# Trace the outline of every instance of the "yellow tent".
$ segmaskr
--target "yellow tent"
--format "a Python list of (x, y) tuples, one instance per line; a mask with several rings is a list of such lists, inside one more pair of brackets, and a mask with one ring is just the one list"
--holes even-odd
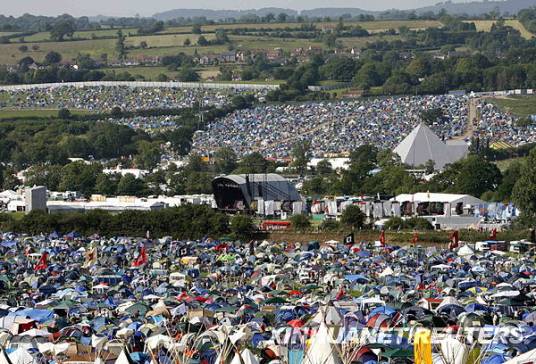
[(414, 337), (414, 364), (432, 364), (432, 350), (431, 335), (431, 331), (427, 329), (419, 329)]

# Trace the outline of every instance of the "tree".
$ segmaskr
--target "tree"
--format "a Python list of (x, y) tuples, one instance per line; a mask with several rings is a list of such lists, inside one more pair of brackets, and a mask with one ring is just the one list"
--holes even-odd
[(353, 80), (354, 84), (362, 88), (368, 88), (380, 85), (382, 82), (381, 77), (378, 72), (375, 63), (367, 63), (361, 67), (355, 76)]
[(331, 163), (326, 159), (322, 159), (324, 160), (319, 161), (316, 167), (316, 170), (317, 174), (322, 175), (327, 175), (332, 173), (333, 171)]
[(115, 47), (117, 54), (118, 58), (120, 61), (124, 61), (126, 57), (126, 48), (125, 43), (126, 37), (123, 33), (122, 30), (118, 30), (117, 35), (116, 45)]
[(120, 106), (114, 106), (111, 110), (111, 116), (115, 119), (121, 118), (123, 116), (123, 112)]
[(33, 165), (24, 173), (25, 179), (25, 185), (30, 186), (46, 186), (48, 190), (57, 191), (62, 177), (62, 166), (56, 165)]
[(16, 176), (16, 171), (10, 167), (8, 168), (3, 169), (2, 176), (2, 182), (3, 180), (2, 187), (5, 190), (11, 189), (9, 190), (15, 190), (17, 187), (22, 185), (22, 183)]
[(503, 173), (501, 182), (496, 191), (494, 198), (495, 201), (502, 201), (507, 202), (511, 200), (514, 187), (516, 183), (521, 177), (523, 169), (525, 165), (522, 161), (518, 160), (514, 160)]
[(308, 216), (304, 214), (295, 214), (297, 215), (293, 215), (290, 219), (291, 223), (291, 226), (295, 229), (293, 230), (302, 231), (306, 230), (310, 228), (311, 224), (310, 220)]
[(347, 82), (352, 80), (353, 75), (354, 76), (356, 68), (356, 62), (352, 58), (343, 56), (339, 56), (337, 57), (333, 57), (328, 60), (325, 65), (320, 68), (320, 72), (322, 76), (330, 80), (343, 81)]
[(72, 116), (72, 115), (69, 109), (65, 108), (61, 108), (63, 109), (58, 110), (58, 118), (61, 119), (66, 120), (71, 118)]
[(209, 45), (209, 43), (207, 39), (202, 35), (198, 38), (197, 43), (200, 46), (205, 46)]
[(148, 45), (146, 41), (141, 41), (139, 47), (140, 45), (140, 48), (144, 49), (148, 48)]
[(351, 205), (346, 207), (343, 212), (341, 216), (341, 223), (350, 227), (353, 229), (363, 228), (366, 216), (357, 205)]
[(169, 79), (167, 75), (163, 73), (160, 73), (157, 77), (157, 81), (160, 82), (165, 82), (169, 81)]
[(23, 53), (24, 53), (28, 51), (28, 46), (24, 45), (22, 45), (18, 47), (19, 51)]
[(191, 45), (191, 41), (190, 38), (186, 38), (183, 43), (184, 46), (189, 46)]
[(470, 155), (466, 159), (454, 164), (451, 168), (458, 169), (458, 174), (451, 189), (451, 192), (464, 193), (479, 197), (485, 192), (489, 190), (495, 190), (500, 183), (501, 179), (501, 173), (495, 164), (488, 161), (479, 156)]
[(134, 175), (128, 173), (121, 177), (117, 186), (117, 195), (136, 196), (141, 196), (145, 195), (146, 187), (144, 183), (141, 179), (137, 179)]
[(83, 162), (75, 162), (65, 165), (62, 169), (62, 176), (58, 188), (61, 191), (77, 191), (86, 196), (91, 195), (94, 191), (97, 175), (102, 172), (102, 166), (98, 164), (86, 164)]
[(226, 30), (220, 29), (216, 31), (215, 36), (215, 44), (224, 44), (229, 42), (229, 39), (225, 31)]
[(287, 21), (288, 17), (289, 16), (285, 13), (279, 13), (277, 17), (277, 21), (280, 23), (285, 23)]
[(520, 176), (514, 186), (512, 193), (512, 199), (518, 208), (521, 210), (525, 217), (532, 219), (536, 218), (536, 148), (533, 148), (529, 154), (520, 172)]
[(72, 37), (74, 33), (75, 29), (75, 23), (71, 20), (62, 20), (54, 24), (50, 32), (51, 39), (57, 41), (63, 41), (65, 37)]
[(199, 75), (193, 68), (185, 66), (181, 68), (177, 76), (178, 80), (182, 82), (195, 82), (199, 81), (200, 77)]
[(108, 196), (115, 195), (117, 191), (117, 186), (121, 175), (110, 175), (101, 173), (96, 176), (95, 192), (104, 195)]
[(301, 142), (294, 145), (291, 153), (293, 158), (292, 165), (299, 172), (301, 176), (305, 175), (307, 170), (307, 166), (309, 162), (311, 157), (310, 152), (310, 142)]
[(235, 215), (230, 222), (230, 229), (233, 234), (236, 238), (244, 240), (249, 238), (255, 230), (255, 226), (254, 225), (253, 220), (250, 216), (244, 215)]
[(202, 29), (200, 24), (194, 24), (192, 27), (192, 34), (202, 34)]
[(139, 167), (145, 169), (152, 170), (157, 166), (161, 159), (162, 154), (159, 142), (150, 142), (142, 140), (143, 141), (138, 142), (136, 161)]
[(61, 62), (62, 58), (61, 54), (57, 52), (53, 51), (51, 51), (47, 53), (45, 57), (45, 63), (48, 65), (57, 64)]
[(237, 158), (236, 154), (232, 148), (228, 147), (222, 147), (215, 152), (214, 159), (214, 165), (217, 173), (229, 174), (236, 169), (237, 165)]
[(235, 173), (241, 174), (260, 173), (270, 173), (275, 171), (275, 167), (274, 163), (267, 160), (258, 152), (254, 152), (245, 156), (239, 161), (237, 169), (236, 168)]

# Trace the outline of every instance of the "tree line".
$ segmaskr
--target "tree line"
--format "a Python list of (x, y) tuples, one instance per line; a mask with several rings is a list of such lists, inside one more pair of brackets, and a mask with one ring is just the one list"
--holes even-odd
[(229, 232), (228, 216), (214, 210), (207, 206), (189, 205), (174, 208), (170, 208), (152, 211), (127, 211), (115, 214), (99, 210), (90, 211), (85, 213), (68, 213), (48, 214), (43, 212), (33, 211), (19, 219), (7, 214), (0, 214), (0, 230), (32, 234), (51, 233), (55, 231), (64, 234), (74, 231), (85, 236), (96, 234), (107, 237), (120, 236), (145, 236), (148, 231), (153, 237), (171, 236), (177, 239), (200, 239), (208, 235), (218, 239)]

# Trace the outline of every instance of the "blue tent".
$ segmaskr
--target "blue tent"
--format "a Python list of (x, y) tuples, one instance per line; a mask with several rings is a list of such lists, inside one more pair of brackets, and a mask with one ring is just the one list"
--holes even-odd
[(32, 320), (34, 320), (38, 322), (43, 323), (52, 319), (54, 316), (52, 311), (40, 309), (22, 309), (11, 314), (9, 315), (18, 316), (22, 316)]
[(352, 283), (356, 282), (362, 284), (368, 283), (369, 281), (365, 276), (356, 274), (352, 274), (354, 275), (346, 275), (345, 274), (344, 279)]

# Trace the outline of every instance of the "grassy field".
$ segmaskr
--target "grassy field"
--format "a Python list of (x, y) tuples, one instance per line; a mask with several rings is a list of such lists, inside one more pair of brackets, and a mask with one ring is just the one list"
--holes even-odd
[[(127, 45), (136, 47), (140, 45), (140, 42), (145, 41), (149, 47), (153, 48), (158, 47), (168, 47), (183, 46), (185, 40), (189, 38), (193, 45), (198, 42), (199, 35), (189, 34), (182, 35), (182, 34), (164, 34), (160, 35), (138, 36), (127, 37), (126, 42)], [(207, 34), (203, 36), (208, 40), (214, 39), (216, 35), (212, 34)]]
[[(30, 109), (20, 110), (6, 109), (0, 108), (0, 120), (12, 119), (17, 118), (26, 118), (30, 119), (35, 118), (46, 118), (57, 117), (58, 113), (58, 109)], [(81, 115), (85, 114), (89, 114), (91, 112), (84, 110), (71, 110), (72, 115), (73, 114)]]
[[(535, 35), (527, 30), (519, 20), (511, 19), (505, 21), (505, 25), (509, 26), (519, 31), (524, 38), (528, 39), (532, 39)], [(493, 24), (497, 23), (495, 20), (470, 20), (466, 22), (471, 22), (475, 23), (477, 31), (489, 32), (491, 29)]]
[(230, 38), (239, 49), (253, 50), (256, 49), (269, 49), (280, 48), (289, 51), (299, 48), (306, 48), (310, 46), (324, 48), (323, 42), (307, 39), (282, 39), (267, 37), (245, 36), (231, 36)]
[[(62, 54), (64, 60), (71, 61), (82, 53), (98, 59), (101, 55), (106, 54), (110, 60), (116, 59), (115, 39), (93, 39), (101, 37), (112, 37), (116, 35), (118, 29), (104, 29), (100, 30), (75, 32), (74, 38), (86, 38), (82, 40), (69, 40), (62, 42), (50, 42), (50, 32), (40, 32), (24, 38), (29, 50), (25, 52), (19, 51), (20, 44), (16, 37), (11, 44), (0, 44), (0, 64), (16, 64), (22, 57), (29, 56), (41, 63), (49, 51), (56, 51)], [(227, 45), (200, 47), (196, 46), (199, 35), (191, 34), (192, 26), (168, 28), (159, 34), (151, 35), (137, 35), (137, 30), (133, 28), (127, 28), (121, 29), (126, 36), (126, 43), (129, 48), (129, 57), (174, 55), (181, 52), (191, 55), (196, 51), (200, 54), (220, 53), (227, 50)], [(247, 36), (231, 36), (230, 37), (237, 49), (251, 50), (281, 48), (288, 51), (302, 47), (324, 47), (322, 43), (307, 39), (282, 39), (269, 37)], [(421, 29), (429, 27), (440, 27), (441, 23), (437, 21), (416, 20), (406, 21), (347, 22), (346, 25), (359, 25), (373, 33), (406, 26), (412, 29)], [(271, 24), (221, 24), (202, 27), (205, 37), (209, 40), (215, 38), (213, 33), (216, 29), (251, 28), (262, 28), (281, 29), (289, 27), (294, 28), (303, 25), (299, 23), (273, 23)], [(377, 40), (377, 36), (360, 38), (341, 38), (341, 42), (347, 47), (362, 48), (367, 42)], [(336, 27), (336, 22), (316, 23), (318, 29)], [(184, 42), (187, 38), (191, 40), (192, 46), (184, 47)], [(140, 42), (147, 42), (148, 49), (140, 49)], [(389, 36), (382, 39), (391, 40), (394, 36)]]
[(103, 68), (102, 71), (105, 72), (114, 72), (118, 73), (126, 71), (135, 76), (142, 76), (145, 80), (152, 81), (156, 81), (158, 76), (161, 74), (165, 74), (170, 79), (174, 79), (177, 73), (178, 72), (168, 70), (166, 67), (154, 66), (136, 66), (134, 67), (108, 68)]
[(504, 110), (512, 113), (520, 117), (525, 117), (536, 114), (536, 96), (515, 96), (517, 97), (494, 98), (486, 100), (493, 103), (499, 107)]
[[(371, 32), (379, 32), (391, 29), (397, 29), (402, 26), (406, 26), (411, 29), (423, 29), (431, 27), (441, 27), (442, 23), (438, 21), (428, 20), (390, 20), (386, 21), (349, 22), (344, 23), (349, 26), (359, 25)], [(230, 30), (239, 28), (252, 29), (259, 28), (272, 29), (298, 28), (304, 23), (272, 23), (270, 24), (223, 24), (203, 26), (202, 28), (203, 32), (213, 32), (218, 29), (225, 29)], [(170, 27), (161, 33), (171, 33), (180, 32), (178, 33), (190, 32), (192, 28), (187, 26), (183, 26), (179, 27)], [(326, 27), (331, 28), (336, 26), (338, 22), (321, 22), (315, 24), (318, 30)]]

